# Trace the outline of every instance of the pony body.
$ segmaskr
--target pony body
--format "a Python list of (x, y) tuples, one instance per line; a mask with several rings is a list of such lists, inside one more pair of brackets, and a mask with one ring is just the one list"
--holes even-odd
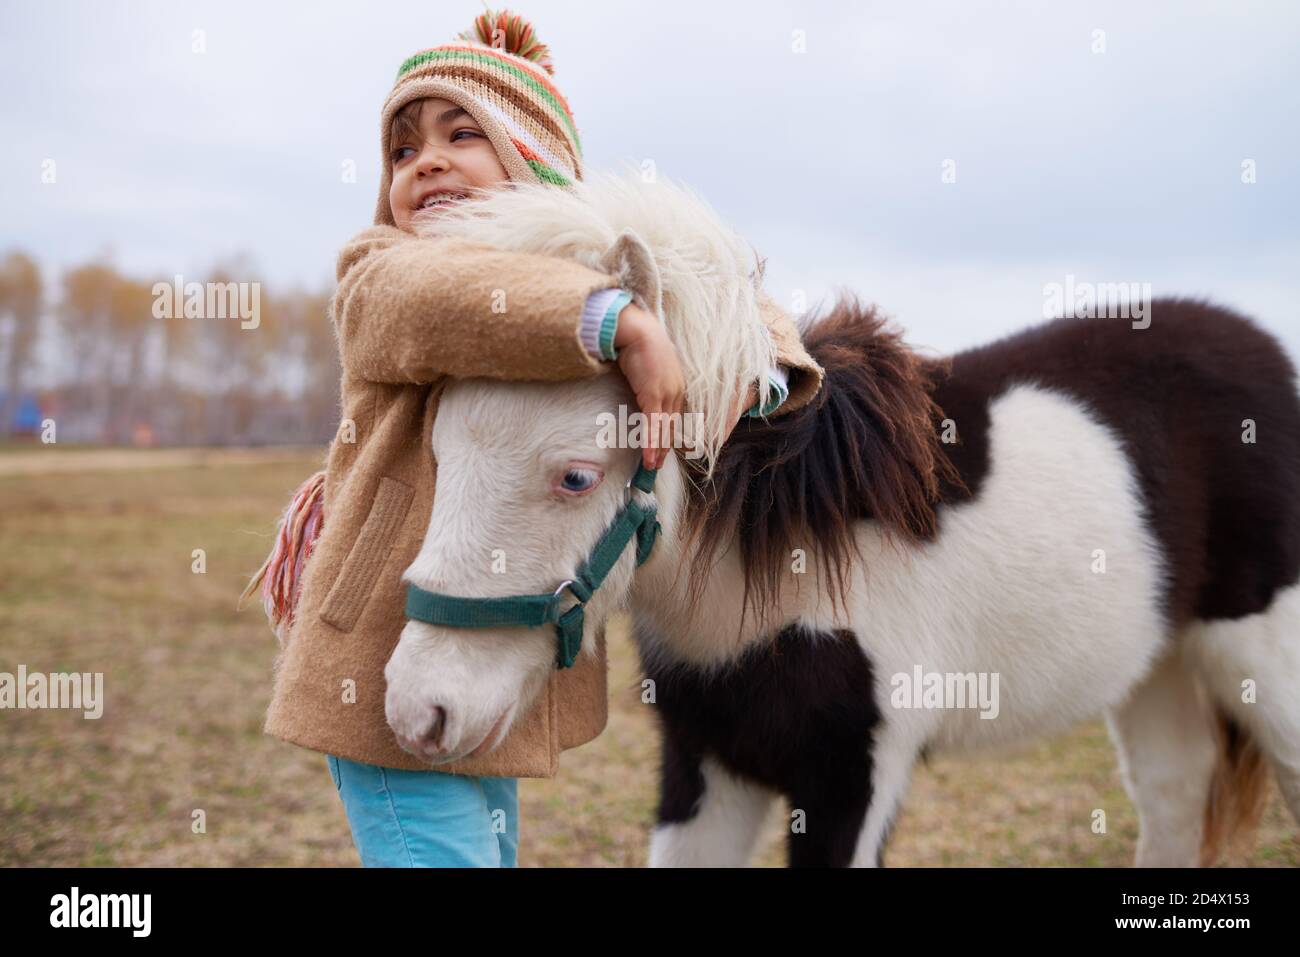
[[(679, 611), (688, 599), (667, 568), (646, 569), (636, 581), (636, 635), (648, 675), (654, 679), (665, 741), (660, 822), (652, 842), (652, 863), (744, 862), (772, 801), (782, 795), (807, 814), (806, 829), (788, 838), (792, 864), (878, 864), (914, 760), (930, 753), (1002, 748), (1105, 713), (1143, 826), (1139, 864), (1190, 864), (1218, 853), (1217, 842), (1257, 813), (1265, 754), (1294, 814), (1300, 813), (1300, 411), (1291, 364), (1273, 339), (1237, 315), (1199, 303), (1157, 299), (1150, 329), (1137, 331), (1105, 319), (1057, 321), (939, 363), (918, 360), (871, 314), (847, 303), (814, 327), (805, 343), (828, 374), (818, 399), (785, 420), (740, 429), (718, 464), (713, 497), (733, 505), (685, 522), (702, 527), (697, 563), (708, 564), (709, 544), (735, 540), (740, 552), (719, 561), (694, 614)], [(917, 670), (944, 675), (997, 675), (1000, 701), (992, 721), (974, 707), (927, 707), (896, 693)], [(888, 391), (933, 416), (923, 442)], [(748, 594), (763, 608), (758, 629), (741, 627), (742, 603), (724, 596)], [(1243, 704), (1241, 681), (1268, 683), (1269, 704)], [(1271, 436), (1265, 449), (1243, 440), (1245, 419)], [(809, 552), (806, 574), (786, 572), (795, 551)]]

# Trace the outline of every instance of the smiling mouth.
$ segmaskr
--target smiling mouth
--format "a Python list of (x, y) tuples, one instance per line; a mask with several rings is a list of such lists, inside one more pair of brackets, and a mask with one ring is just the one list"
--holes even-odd
[(466, 199), (468, 195), (461, 193), (453, 194), (441, 194), (430, 196), (415, 207), (416, 210), (445, 208), (453, 205)]

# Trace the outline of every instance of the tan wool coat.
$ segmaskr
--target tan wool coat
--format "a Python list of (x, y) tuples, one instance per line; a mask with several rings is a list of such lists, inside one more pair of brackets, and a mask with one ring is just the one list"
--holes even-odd
[[(456, 239), (422, 240), (391, 225), (377, 225), (358, 234), (343, 250), (337, 263), (338, 286), (330, 307), (341, 356), (341, 426), (329, 449), (324, 490), (324, 524), (306, 568), (294, 624), (276, 664), (265, 733), (296, 745), (373, 765), (476, 775), (550, 777), (558, 772), (558, 753), (596, 738), (607, 722), (607, 663), (602, 633), (596, 659), (583, 654), (571, 669), (554, 670), (537, 701), (492, 753), (443, 765), (429, 766), (401, 749), (386, 721), (384, 668), (404, 627), (405, 588), (399, 577), (418, 554), (431, 513), (437, 468), (430, 449), (431, 428), (446, 377), (562, 381), (609, 373), (617, 366), (591, 358), (579, 338), (580, 316), (589, 293), (618, 286), (616, 278), (564, 259), (514, 252)], [(789, 396), (777, 415), (805, 404), (820, 387), (822, 370), (802, 347), (795, 324), (767, 298), (761, 305), (782, 363), (790, 369)], [(509, 312), (492, 311), (495, 289), (509, 292)]]

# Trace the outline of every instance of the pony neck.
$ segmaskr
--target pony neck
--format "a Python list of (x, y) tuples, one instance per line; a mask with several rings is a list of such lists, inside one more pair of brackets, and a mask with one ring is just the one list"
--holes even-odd
[[(661, 533), (649, 558), (635, 573), (627, 607), (634, 620), (640, 654), (663, 662), (685, 661), (698, 666), (719, 665), (731, 659), (765, 635), (772, 634), (802, 611), (801, 594), (782, 594), (774, 607), (767, 608), (760, 619), (752, 606), (742, 616), (744, 585), (738, 540), (733, 540), (712, 566), (693, 608), (688, 601), (688, 580), (696, 548), (686, 544), (690, 512), (682, 487), (683, 476), (675, 464), (660, 471)], [(665, 514), (663, 503), (673, 503), (671, 515)]]

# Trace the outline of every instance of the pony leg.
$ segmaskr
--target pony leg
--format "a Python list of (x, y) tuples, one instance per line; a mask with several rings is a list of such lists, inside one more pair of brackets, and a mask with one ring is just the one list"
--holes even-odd
[(1157, 663), (1145, 680), (1134, 688), (1125, 703), (1107, 715), (1107, 723), (1118, 752), (1120, 768), (1125, 786), (1138, 811), (1140, 829), (1135, 865), (1139, 867), (1191, 867), (1199, 863), (1205, 813), (1218, 754), (1215, 735), (1214, 710), (1205, 691), (1177, 652), (1172, 652)]
[(878, 735), (871, 752), (872, 759), (869, 794), (851, 861), (853, 867), (884, 867), (884, 853), (895, 818), (910, 782), (911, 772), (917, 758), (917, 748), (911, 740), (897, 740), (887, 723)]
[(749, 864), (761, 828), (777, 795), (774, 791), (732, 773), (712, 758), (684, 755), (665, 734), (659, 823), (650, 836), (649, 861), (650, 867), (743, 867)]
[(1285, 802), (1296, 822), (1300, 824), (1300, 585), (1294, 585), (1276, 594), (1272, 603), (1264, 612), (1235, 620), (1196, 623), (1189, 635), (1189, 649), (1198, 669), (1218, 703), (1248, 732), (1271, 762)]

